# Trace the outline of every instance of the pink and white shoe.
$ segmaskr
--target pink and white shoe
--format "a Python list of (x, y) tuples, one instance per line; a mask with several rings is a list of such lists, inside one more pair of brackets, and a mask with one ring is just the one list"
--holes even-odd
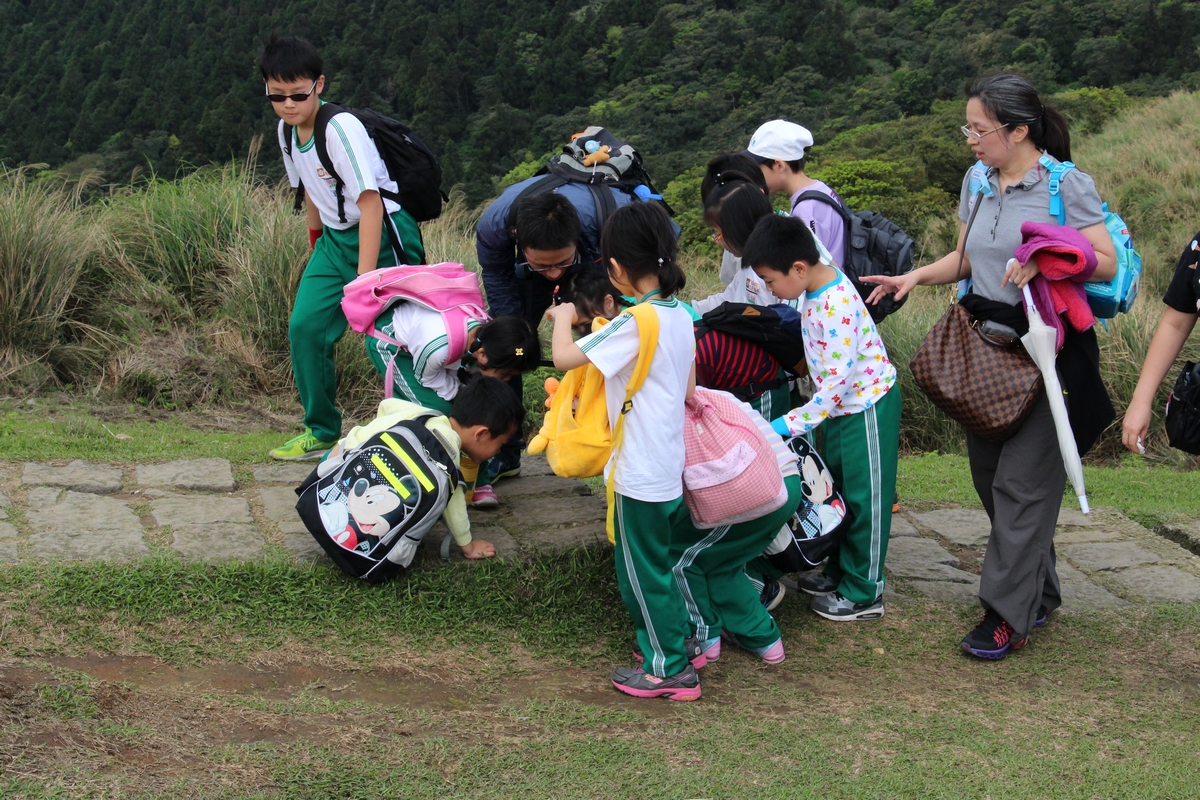
[(498, 497), (491, 485), (475, 487), (473, 498), (470, 505), (474, 508), (483, 509), (489, 509), (498, 507), (500, 503)]
[(684, 670), (676, 675), (664, 678), (652, 675), (639, 668), (621, 668), (615, 671), (610, 678), (614, 688), (626, 694), (641, 698), (664, 698), (677, 701), (692, 701), (701, 698), (701, 690), (699, 678), (694, 667), (689, 664)]

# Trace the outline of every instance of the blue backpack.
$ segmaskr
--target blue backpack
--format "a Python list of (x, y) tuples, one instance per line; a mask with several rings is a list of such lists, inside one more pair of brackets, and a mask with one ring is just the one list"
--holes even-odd
[[(1142, 258), (1134, 247), (1128, 227), (1121, 217), (1108, 209), (1108, 204), (1104, 202), (1102, 209), (1105, 214), (1105, 226), (1113, 242), (1117, 264), (1116, 276), (1106, 282), (1086, 282), (1085, 289), (1090, 308), (1098, 319), (1111, 319), (1121, 312), (1128, 312), (1137, 298), (1142, 268)], [(1062, 178), (1069, 170), (1077, 168), (1071, 161), (1058, 163), (1044, 154), (1038, 161), (1049, 173), (1049, 212), (1061, 225), (1065, 224), (1065, 210), (1060, 191)], [(992, 197), (993, 191), (987, 176), (988, 167), (978, 160), (971, 169), (969, 181), (969, 193)], [(970, 290), (970, 278), (959, 284), (959, 297), (965, 295)]]

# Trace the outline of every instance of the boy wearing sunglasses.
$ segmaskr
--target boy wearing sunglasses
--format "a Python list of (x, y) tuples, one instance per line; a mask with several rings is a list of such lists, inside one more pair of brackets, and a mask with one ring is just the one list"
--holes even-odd
[[(289, 322), (290, 353), (295, 380), (305, 414), (305, 431), (269, 452), (273, 458), (284, 460), (317, 460), (341, 438), (342, 416), (336, 405), (337, 382), (334, 349), (349, 325), (340, 307), (344, 286), (356, 277), (379, 267), (424, 263), (425, 255), (420, 232), (414, 218), (393, 201), (381, 197), (380, 191), (396, 193), (397, 187), (361, 121), (347, 112), (330, 117), (325, 133), (326, 148), (333, 167), (344, 182), (342, 216), (339, 212), (335, 178), (321, 165), (315, 141), (315, 126), (325, 81), (322, 58), (316, 48), (301, 38), (272, 36), (265, 44), (259, 61), (267, 100), (280, 119), (277, 135), (291, 186), (304, 188), (310, 241), (313, 251), (300, 282)], [(393, 244), (385, 225), (393, 228), (400, 251)], [(291, 142), (285, 141), (285, 132), (290, 132)]]

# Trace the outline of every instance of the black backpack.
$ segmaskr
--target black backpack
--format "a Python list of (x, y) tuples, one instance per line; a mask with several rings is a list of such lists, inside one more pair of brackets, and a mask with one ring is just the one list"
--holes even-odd
[[(815, 200), (832, 206), (843, 219), (845, 233), (844, 264), (839, 265), (851, 280), (864, 302), (876, 284), (863, 284), (860, 277), (877, 275), (896, 276), (912, 272), (914, 242), (901, 228), (877, 212), (869, 211), (852, 212), (839, 201), (818, 190), (809, 190), (802, 193), (793, 204), (792, 208), (806, 200)], [(878, 322), (900, 308), (908, 297), (895, 301), (894, 294), (888, 294), (876, 304), (865, 304), (874, 321)]]
[(299, 496), (296, 509), (305, 526), (337, 566), (349, 574), (376, 584), (406, 571), (427, 531), (439, 520), (462, 476), (446, 445), (424, 423), (436, 414), (429, 410), (414, 419), (401, 422), (319, 465), (295, 491)]
[(1200, 370), (1194, 362), (1187, 360), (1168, 398), (1165, 413), (1165, 428), (1170, 446), (1190, 454), (1200, 454)]
[(803, 374), (806, 370), (798, 365), (806, 364), (802, 339), (793, 332), (799, 325), (799, 316), (795, 309), (782, 304), (764, 306), (735, 302), (726, 302), (704, 314), (699, 321), (694, 322), (694, 330), (697, 340), (709, 330), (718, 330), (746, 340), (762, 348), (778, 361), (785, 371), (791, 375)]
[[(640, 200), (652, 199), (661, 202), (669, 214), (674, 212), (655, 189), (638, 151), (603, 127), (591, 125), (581, 133), (575, 134), (566, 146), (535, 174), (544, 178), (528, 185), (515, 197), (508, 210), (506, 224), (515, 241), (516, 218), (518, 205), (528, 197), (552, 191), (569, 183), (580, 183), (588, 186), (594, 200), (597, 214), (597, 230), (602, 229), (605, 222), (616, 210), (616, 203), (608, 187), (615, 187)], [(593, 150), (608, 147), (609, 160), (590, 165), (584, 163)]]
[(788, 438), (787, 444), (797, 456), (802, 479), (803, 501), (785, 525), (790, 534), (790, 541), (781, 542), (778, 538), (767, 551), (766, 558), (776, 568), (786, 573), (809, 571), (838, 551), (849, 527), (850, 516), (842, 494), (834, 483), (827, 466), (815, 449), (803, 436)]
[[(441, 189), (442, 170), (432, 151), (409, 127), (398, 121), (370, 109), (349, 108), (325, 102), (318, 110), (314, 130), (315, 144), (318, 157), (325, 170), (335, 179), (339, 221), (346, 222), (344, 207), (344, 181), (334, 168), (327, 152), (326, 135), (329, 122), (337, 113), (349, 113), (360, 121), (374, 142), (391, 178), (399, 187), (396, 193), (380, 189), (380, 196), (397, 203), (418, 222), (433, 220), (440, 216), (443, 202), (449, 198)], [(285, 151), (290, 159), (292, 153), (292, 126), (284, 124)], [(384, 224), (397, 254), (403, 252), (399, 239), (391, 224)], [(304, 188), (302, 184), (297, 189), (294, 207), (298, 212), (304, 201)]]

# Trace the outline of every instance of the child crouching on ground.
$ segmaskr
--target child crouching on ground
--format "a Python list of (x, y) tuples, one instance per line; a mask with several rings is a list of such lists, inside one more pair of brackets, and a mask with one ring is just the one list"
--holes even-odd
[[(502, 316), (489, 321), (469, 320), (465, 353), (451, 353), (448, 333), (441, 314), (414, 302), (401, 302), (386, 310), (376, 321), (378, 331), (402, 346), (368, 335), (365, 339), (368, 356), (379, 373), (386, 378), (391, 370), (393, 396), (444, 414), (448, 414), (461, 384), (462, 367), (476, 367), (481, 374), (505, 380), (537, 368), (541, 358), (541, 345), (537, 333), (525, 319), (513, 316)], [(482, 468), (472, 459), (464, 459), (460, 466), (468, 485), (468, 501), (475, 508), (495, 508), (500, 502), (487, 477), (476, 483)], [(482, 474), (489, 474), (484, 466)]]
[[(685, 276), (676, 261), (676, 239), (667, 213), (655, 203), (634, 203), (616, 210), (602, 231), (601, 253), (612, 283), (622, 293), (652, 307), (659, 322), (659, 336), (646, 378), (624, 417), (621, 447), (615, 448), (606, 470), (615, 484), (614, 521), (616, 571), (621, 594), (636, 629), (637, 643), (646, 657), (643, 669), (619, 669), (610, 677), (614, 688), (634, 696), (692, 700), (701, 696), (699, 678), (684, 647), (689, 634), (687, 610), (673, 576), (670, 558), (672, 531), (690, 519), (683, 498), (682, 476), (685, 460), (683, 438), (684, 402), (694, 389), (694, 336), (691, 316), (674, 295), (685, 285)], [(572, 325), (576, 322), (574, 304), (564, 303), (548, 310), (553, 323), (552, 348), (555, 367), (566, 370), (592, 363), (604, 374), (606, 399), (611, 428), (615, 430), (640, 349), (638, 322), (631, 314), (619, 314), (608, 325), (578, 341), (572, 341)]]
[[(504, 382), (494, 377), (476, 376), (460, 388), (446, 416), (427, 417), (425, 424), (444, 446), (453, 460), (460, 460), (464, 454), (477, 463), (483, 463), (494, 456), (513, 435), (520, 435), (525, 415), (523, 404)], [(427, 411), (423, 406), (396, 398), (387, 398), (381, 402), (376, 417), (365, 425), (356, 427), (331, 450), (330, 456), (335, 457), (344, 449), (350, 449), (403, 421), (413, 419)], [(466, 504), (464, 486), (456, 486), (442, 517), (466, 559), (493, 557), (496, 553), (494, 545), (487, 541), (472, 538)]]
[(879, 619), (883, 614), (884, 563), (890, 531), (898, 457), (901, 398), (895, 369), (890, 362), (877, 329), (857, 291), (843, 273), (821, 260), (811, 231), (797, 218), (771, 215), (759, 221), (744, 248), (743, 258), (778, 298), (803, 298), (801, 313), (806, 357), (817, 391), (807, 403), (772, 421), (773, 427), (783, 436), (803, 435), (821, 426), (823, 441), (821, 451), (836, 484), (843, 490), (851, 523), (837, 558), (830, 557), (822, 574), (800, 579), (800, 588), (814, 596), (809, 606), (820, 616), (833, 620)]

